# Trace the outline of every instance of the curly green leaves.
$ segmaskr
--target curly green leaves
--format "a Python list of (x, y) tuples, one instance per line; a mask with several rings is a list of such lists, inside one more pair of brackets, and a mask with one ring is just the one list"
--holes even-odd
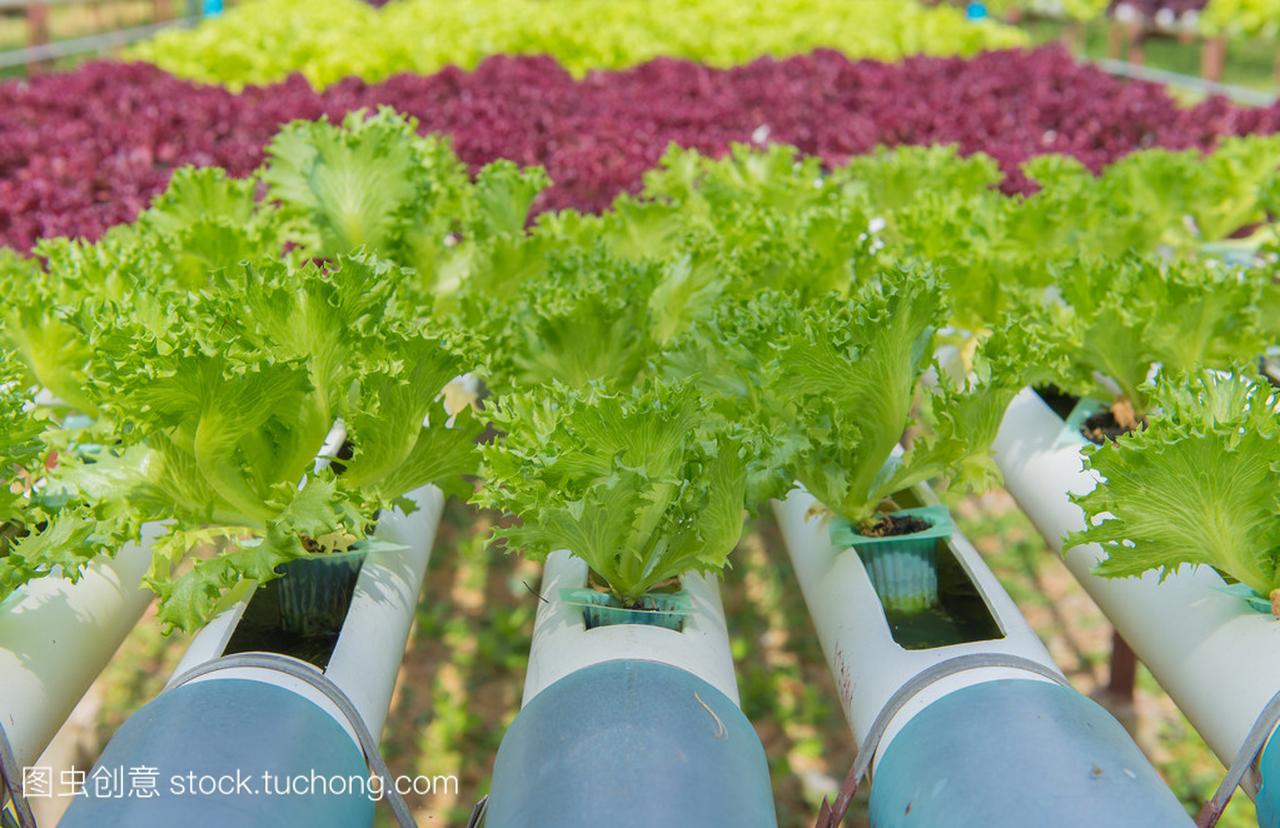
[(1119, 389), (1119, 398), (1132, 403), (1139, 418), (1153, 410), (1143, 385), (1155, 369), (1173, 375), (1208, 367), (1222, 369), (1257, 358), (1270, 342), (1262, 312), (1268, 279), (1262, 271), (1227, 267), (1217, 263), (1197, 260), (1164, 262), (1130, 256), (1112, 262), (1080, 260), (1061, 270), (1057, 283), (1066, 304), (1057, 313), (1057, 329), (1047, 334), (1066, 366), (1053, 383), (1077, 395), (1109, 399), (1116, 396), (1107, 381)]
[(706, 404), (690, 387), (654, 381), (616, 395), (597, 388), (577, 391), (559, 385), (502, 399), (491, 415), (505, 437), (483, 449), (485, 486), (477, 501), (513, 513), (520, 522), (495, 533), (509, 546), (538, 561), (556, 549), (567, 549), (582, 559), (625, 601), (632, 602), (654, 586), (689, 571), (715, 572), (722, 568), (739, 537), (746, 503), (749, 453), (734, 428), (713, 416)]
[(1266, 597), (1280, 585), (1280, 419), (1275, 394), (1244, 371), (1226, 375), (1214, 372), (1196, 375), (1184, 384), (1165, 380), (1155, 390), (1154, 403), (1160, 414), (1146, 427), (1089, 452), (1088, 463), (1105, 481), (1088, 494), (1075, 499), (1087, 517), (1087, 528), (1068, 537), (1066, 548), (1092, 543), (1101, 544), (1108, 557), (1097, 567), (1100, 574), (1121, 578), (1158, 570), (1163, 578), (1183, 564), (1212, 566)]

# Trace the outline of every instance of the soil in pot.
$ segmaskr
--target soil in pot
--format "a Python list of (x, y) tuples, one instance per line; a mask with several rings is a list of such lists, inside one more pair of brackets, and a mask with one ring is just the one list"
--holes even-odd
[(889, 514), (881, 517), (879, 521), (868, 529), (861, 530), (860, 535), (867, 537), (891, 537), (916, 534), (930, 529), (933, 524), (924, 518), (915, 515), (903, 514)]
[(1071, 398), (1076, 400), (1075, 404), (1063, 419), (1066, 425), (1065, 433), (1073, 435), (1077, 434), (1095, 445), (1102, 445), (1109, 441), (1114, 441), (1137, 427), (1145, 427), (1145, 419), (1138, 419), (1133, 409), (1132, 404), (1122, 399), (1109, 406), (1096, 400)]
[(1088, 440), (1096, 445), (1102, 445), (1109, 441), (1114, 441), (1128, 432), (1130, 429), (1120, 425), (1110, 410), (1104, 410), (1096, 413), (1085, 419), (1080, 428), (1080, 433)]
[(876, 593), (887, 612), (911, 613), (922, 612), (938, 602), (936, 561), (939, 542), (952, 534), (950, 516), (944, 506), (929, 506), (887, 513), (868, 528), (855, 528), (846, 522), (834, 525), (832, 537), (838, 548), (854, 548), (863, 562)]
[(1084, 420), (1080, 427), (1080, 433), (1088, 440), (1096, 445), (1102, 445), (1109, 441), (1114, 441), (1137, 428), (1145, 428), (1146, 420), (1135, 420), (1131, 406), (1122, 400), (1110, 408), (1093, 413)]

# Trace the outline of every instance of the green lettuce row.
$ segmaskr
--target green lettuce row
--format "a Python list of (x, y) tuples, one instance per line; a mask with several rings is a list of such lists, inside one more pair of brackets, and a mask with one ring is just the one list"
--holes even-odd
[(1207, 5), (1200, 19), (1200, 28), (1206, 35), (1217, 36), (1262, 38), (1272, 40), (1280, 36), (1280, 3), (1275, 0), (1212, 0)]
[(1109, 0), (987, 0), (986, 5), (989, 12), (999, 17), (1008, 18), (1012, 13), (1025, 12), (1078, 21), (1088, 21), (1102, 16), (1108, 10)]
[(474, 0), (465, 4), (415, 0), (398, 0), (378, 10), (359, 0), (251, 0), (188, 31), (163, 33), (127, 52), (128, 57), (149, 61), (180, 77), (226, 85), (234, 89), (276, 81), (298, 71), (319, 89), (351, 75), (372, 82), (401, 72), (431, 73), (452, 65), (470, 68), (492, 55), (550, 55), (577, 77), (593, 69), (625, 68), (662, 56), (681, 57), (723, 67), (747, 63), (763, 55), (788, 56), (827, 46), (855, 58), (895, 60), (914, 54), (972, 55), (984, 50), (1028, 45), (1025, 33), (993, 22), (967, 21), (961, 9), (924, 7), (911, 0), (862, 0), (852, 5), (834, 0), (809, 1), (651, 0), (624, 4), (601, 0)]
[[(257, 176), (238, 182), (215, 170), (184, 170), (135, 224), (112, 229), (97, 243), (49, 239), (31, 260), (0, 256), (0, 282), (11, 297), (0, 326), (13, 403), (41, 427), (5, 435), (4, 472), (11, 489), (0, 581), (6, 592), (45, 572), (75, 576), (80, 563), (136, 534), (143, 521), (173, 520), (148, 575), (168, 623), (190, 629), (209, 617), (223, 592), (243, 578), (269, 579), (282, 561), (361, 543), (379, 511), (428, 481), (465, 495), (477, 460), (473, 439), (487, 422), (500, 432), (484, 453), (482, 502), (514, 513), (520, 522), (500, 535), (535, 558), (568, 544), (626, 601), (684, 570), (722, 567), (748, 510), (800, 480), (834, 513), (865, 524), (913, 482), (941, 477), (977, 487), (996, 479), (988, 448), (1009, 398), (1026, 384), (1050, 382), (1081, 396), (1114, 394), (1145, 414), (1159, 409), (1142, 382), (1154, 373), (1233, 365), (1275, 341), (1275, 289), (1262, 269), (1232, 268), (1201, 255), (1201, 246), (1258, 222), (1265, 241), (1280, 141), (1237, 138), (1209, 157), (1161, 151), (1135, 154), (1093, 178), (1067, 159), (1043, 158), (1028, 166), (1043, 188), (1030, 198), (998, 194), (994, 162), (941, 148), (882, 151), (831, 171), (787, 148), (737, 149), (719, 161), (673, 149), (639, 195), (622, 197), (606, 214), (528, 214), (546, 176), (501, 161), (471, 177), (443, 139), (417, 136), (414, 124), (386, 111), (341, 124), (295, 123), (281, 132)], [(451, 379), (468, 371), (482, 376), (493, 398), (478, 418), (456, 404), (451, 427), (441, 397)], [(354, 456), (340, 464), (311, 465), (334, 423), (343, 422)], [(931, 357), (940, 344), (957, 344), (961, 371), (954, 378)], [(897, 459), (896, 446), (917, 428), (923, 434)], [(690, 524), (701, 513), (718, 516), (715, 527)], [(182, 563), (193, 547), (214, 549)]]

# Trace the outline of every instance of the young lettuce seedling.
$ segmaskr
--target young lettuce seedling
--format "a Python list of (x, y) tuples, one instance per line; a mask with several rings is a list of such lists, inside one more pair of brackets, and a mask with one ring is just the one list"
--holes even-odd
[(1269, 385), (1242, 368), (1233, 372), (1206, 371), (1186, 377), (1164, 377), (1147, 391), (1158, 414), (1145, 429), (1133, 431), (1088, 452), (1086, 464), (1104, 479), (1092, 492), (1074, 499), (1086, 514), (1087, 528), (1068, 537), (1065, 548), (1099, 543), (1107, 555), (1095, 571), (1108, 577), (1130, 577), (1157, 570), (1163, 578), (1184, 565), (1210, 565), (1269, 601), (1273, 611), (1280, 616), (1280, 399)]
[(540, 168), (522, 169), (508, 161), (498, 161), (483, 168), (473, 181), (466, 166), (454, 153), (447, 138), (417, 136), (417, 122), (383, 106), (373, 117), (360, 110), (347, 116), (340, 127), (324, 121), (296, 121), (284, 127), (267, 149), (268, 160), (260, 175), (267, 186), (267, 201), (278, 205), (290, 239), (308, 255), (325, 259), (362, 250), (418, 271), (422, 298), (451, 293), (475, 272), (486, 273), (511, 253), (510, 247), (521, 239), (532, 202), (550, 181)]
[[(960, 482), (985, 483), (997, 475), (987, 453), (1006, 406), (1024, 383), (1020, 359), (1014, 359), (1015, 342), (980, 351), (974, 376), (956, 384), (940, 371), (937, 385), (926, 387), (920, 382), (931, 362), (934, 331), (946, 315), (940, 282), (926, 271), (905, 269), (885, 274), (847, 299), (834, 296), (809, 306), (793, 306), (780, 349), (776, 379), (792, 398), (791, 414), (804, 446), (794, 461), (797, 479), (826, 507), (862, 531), (874, 531), (895, 494), (933, 477), (957, 477)], [(894, 453), (915, 420), (912, 407), (918, 403), (931, 428), (897, 459)], [(1000, 332), (997, 344), (1019, 334), (1017, 327)]]
[(706, 401), (691, 386), (652, 379), (625, 391), (609, 391), (597, 385), (578, 390), (557, 384), (501, 398), (490, 412), (501, 438), (482, 449), (484, 486), (476, 502), (511, 513), (517, 522), (494, 533), (496, 539), (534, 560), (544, 560), (553, 550), (566, 549), (583, 560), (627, 608), (651, 590), (689, 572), (716, 573), (724, 567), (739, 538), (750, 499), (749, 482), (758, 437), (714, 415)]
[(1260, 270), (1234, 268), (1204, 260), (1166, 261), (1150, 257), (1129, 256), (1114, 261), (1082, 260), (1060, 271), (1057, 284), (1064, 304), (1050, 309), (1057, 323), (1050, 335), (1066, 368), (1052, 383), (1075, 396), (1107, 400), (1116, 424), (1123, 430), (1138, 427), (1154, 409), (1145, 383), (1153, 373), (1182, 374), (1202, 368), (1222, 369), (1259, 358), (1270, 343), (1262, 308), (1269, 278)]
[(595, 381), (612, 388), (632, 385), (643, 372), (654, 346), (649, 300), (661, 273), (656, 265), (626, 262), (598, 247), (584, 252), (566, 244), (567, 249), (546, 255), (546, 272), (523, 285), (514, 295), (507, 291), (478, 295), (468, 290), (460, 305), (462, 314), (475, 321), (474, 328), (486, 342), (487, 364), (486, 384), (498, 394), (555, 382), (579, 389)]
[[(106, 299), (119, 298), (125, 292), (167, 290), (177, 287), (199, 291), (205, 287), (210, 273), (237, 266), (241, 261), (280, 257), (286, 248), (278, 210), (256, 200), (257, 178), (236, 179), (217, 168), (184, 167), (175, 172), (168, 185), (134, 223), (112, 227), (96, 242), (65, 238), (44, 239), (36, 246), (35, 255), (45, 261), (48, 275)], [(132, 301), (138, 303), (142, 296), (135, 296)]]
[(104, 550), (112, 551), (129, 536), (132, 527), (125, 515), (105, 515), (84, 499), (71, 496), (60, 483), (57, 475), (69, 464), (78, 464), (74, 439), (36, 402), (30, 388), (24, 382), (25, 369), (11, 350), (0, 351), (0, 601), (29, 580), (56, 573), (72, 581), (79, 580), (83, 565)]

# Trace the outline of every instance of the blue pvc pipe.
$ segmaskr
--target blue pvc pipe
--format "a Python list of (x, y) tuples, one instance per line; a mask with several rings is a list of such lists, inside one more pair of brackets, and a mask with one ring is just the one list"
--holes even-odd
[(674, 828), (685, 826), (732, 826), (736, 828), (777, 828), (766, 756), (752, 725), (733, 702), (709, 684), (686, 671), (651, 661), (619, 660), (597, 664), (571, 674), (541, 691), (520, 713), (503, 738), (496, 760), (484, 828)]
[(162, 694), (125, 721), (85, 780), (85, 795), (75, 799), (60, 824), (61, 828), (103, 828), (108, 825), (135, 828), (356, 828), (373, 825), (374, 803), (367, 789), (337, 793), (338, 786), (355, 787), (351, 780), (369, 777), (363, 754), (347, 732), (322, 708), (290, 691), (261, 682), (237, 679), (216, 679), (191, 683)]
[(1277, 739), (1273, 736), (1264, 748), (1258, 764), (1261, 781), (1255, 800), (1258, 824), (1262, 828), (1280, 828), (1280, 747)]
[(870, 798), (871, 821), (874, 828), (980, 826), (987, 828), (1175, 828), (1193, 825), (1189, 815), (1120, 724), (1098, 704), (1067, 687), (1040, 681), (1009, 679), (978, 684), (950, 693), (924, 708), (892, 740), (875, 769)]

